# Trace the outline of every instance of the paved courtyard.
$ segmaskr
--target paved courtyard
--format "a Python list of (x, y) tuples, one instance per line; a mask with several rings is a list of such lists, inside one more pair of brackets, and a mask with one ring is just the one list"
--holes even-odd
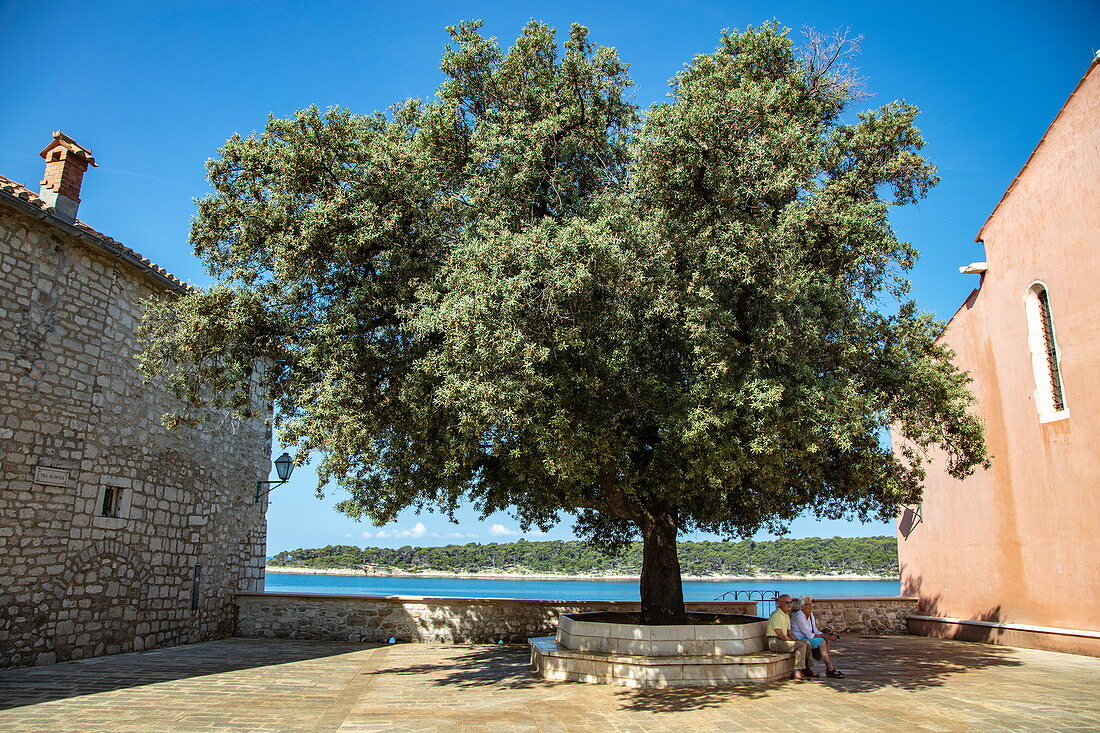
[(913, 637), (852, 637), (838, 644), (839, 666), (850, 674), (846, 679), (780, 683), (764, 686), (644, 691), (568, 682), (545, 683), (529, 674), (527, 649), (517, 646), (381, 645), (237, 639), (0, 672), (0, 730), (7, 731), (420, 731), (753, 731), (878, 730), (947, 731), (990, 730), (1100, 730), (1100, 659)]

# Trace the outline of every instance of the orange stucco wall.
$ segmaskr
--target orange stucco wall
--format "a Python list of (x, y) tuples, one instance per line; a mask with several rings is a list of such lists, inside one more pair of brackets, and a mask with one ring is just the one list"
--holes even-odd
[[(953, 318), (941, 339), (957, 351), (956, 364), (971, 372), (978, 411), (985, 423), (994, 467), (963, 481), (954, 480), (937, 467), (928, 472), (921, 524), (899, 542), (903, 594), (918, 595), (922, 614), (1100, 631), (1100, 614), (1091, 600), (1100, 590), (1100, 239), (1100, 72), (1095, 61), (1020, 175), (982, 231), (988, 269), (980, 287)], [(1033, 397), (1034, 385), (1024, 300), (1027, 289), (1037, 280), (1047, 284), (1060, 354), (1068, 419), (1041, 424)]]

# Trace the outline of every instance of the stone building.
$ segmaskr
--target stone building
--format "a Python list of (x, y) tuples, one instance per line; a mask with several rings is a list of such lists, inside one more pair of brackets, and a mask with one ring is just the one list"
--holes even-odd
[(1100, 341), (1100, 302), (1094, 289), (1100, 281), (1100, 57), (1094, 61), (980, 231), (976, 240), (985, 244), (986, 260), (961, 269), (981, 277), (980, 283), (950, 321), (940, 339), (957, 352), (956, 363), (971, 373), (978, 413), (985, 423), (993, 467), (961, 482), (930, 468), (922, 507), (910, 507), (901, 518), (899, 542), (903, 594), (920, 597), (918, 617), (910, 620), (910, 628), (920, 633), (1100, 655), (1100, 617), (1092, 600), (1100, 586)]
[(253, 503), (256, 484), (269, 470), (270, 430), (263, 420), (245, 421), (214, 415), (197, 428), (164, 429), (159, 418), (174, 405), (170, 395), (143, 382), (135, 366), (138, 326), (144, 299), (175, 297), (188, 286), (145, 258), (76, 218), (83, 175), (95, 162), (90, 151), (58, 131), (43, 152), (47, 169), (38, 194), (0, 175), (0, 447), (0, 666), (28, 665), (166, 646), (229, 635), (234, 629), (234, 592), (262, 589), (266, 503)]

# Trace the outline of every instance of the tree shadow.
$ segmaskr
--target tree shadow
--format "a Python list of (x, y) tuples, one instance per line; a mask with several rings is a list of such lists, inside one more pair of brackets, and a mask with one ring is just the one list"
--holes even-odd
[(917, 691), (942, 686), (949, 678), (987, 669), (1022, 666), (1012, 649), (979, 644), (957, 643), (912, 636), (862, 636), (842, 638), (833, 649), (834, 663), (847, 674), (844, 679), (821, 678), (806, 682), (784, 681), (760, 685), (742, 685), (725, 687), (625, 690), (618, 693), (622, 707), (629, 710), (653, 712), (680, 712), (718, 706), (735, 699), (748, 700), (764, 698), (789, 685), (823, 685), (840, 694), (864, 694), (886, 689)]
[(569, 684), (542, 680), (533, 673), (530, 664), (530, 653), (527, 646), (516, 644), (500, 644), (491, 646), (478, 645), (474, 646), (432, 647), (441, 657), (449, 651), (446, 659), (440, 660), (437, 655), (429, 662), (401, 666), (387, 665), (384, 673), (396, 675), (424, 675), (433, 677), (433, 684), (440, 686), (451, 686), (463, 688), (478, 687), (492, 687), (514, 689), (524, 689), (546, 684)]
[[(999, 644), (1005, 630), (991, 627), (918, 622), (919, 628), (915, 633), (936, 638), (992, 644)], [(923, 576), (910, 574), (904, 562), (901, 566), (902, 586), (902, 594), (918, 598), (917, 611), (919, 615), (938, 617), (958, 615), (956, 611), (942, 608), (943, 592), (935, 593), (924, 589)], [(997, 605), (969, 616), (969, 620), (996, 622), (1003, 621), (1002, 607)]]
[[(398, 667), (387, 664), (385, 674), (406, 675), (432, 675), (434, 685), (465, 688), (480, 687), (506, 688), (511, 690), (538, 689), (559, 686), (567, 687), (594, 684), (581, 682), (545, 680), (538, 676), (531, 667), (529, 648), (518, 645), (498, 645), (491, 647), (471, 646), (445, 660), (434, 659), (429, 662)], [(628, 708), (653, 712), (670, 712), (716, 706), (733, 697), (762, 698), (782, 683), (771, 683), (762, 685), (658, 689), (636, 689), (604, 686), (610, 691), (629, 700)]]
[(312, 641), (306, 642), (258, 640), (237, 638), (213, 641), (69, 661), (48, 665), (0, 670), (0, 710), (111, 691), (235, 671), (313, 660), (378, 648), (381, 644)]
[[(916, 691), (942, 686), (949, 678), (988, 669), (1021, 666), (1012, 649), (986, 645), (958, 643), (912, 636), (856, 636), (843, 638), (834, 648), (834, 662), (848, 675), (842, 679), (821, 678), (806, 682), (781, 681), (763, 684), (659, 689), (607, 688), (624, 710), (654, 713), (673, 713), (717, 707), (732, 701), (763, 699), (791, 685), (822, 685), (839, 694), (864, 694), (886, 689)], [(387, 665), (382, 672), (386, 674), (431, 677), (431, 684), (442, 687), (532, 690), (589, 684), (578, 682), (545, 681), (530, 669), (528, 648), (518, 645), (481, 646), (434, 648), (441, 654), (424, 663), (399, 666)]]
[(692, 711), (721, 706), (733, 700), (753, 700), (765, 698), (790, 682), (781, 681), (763, 684), (747, 684), (718, 687), (689, 687), (657, 689), (616, 688), (616, 695), (619, 700), (621, 709), (638, 712), (659, 713), (671, 713)]
[[(1021, 665), (1010, 648), (909, 637), (844, 637), (834, 650), (836, 662), (849, 675), (841, 680), (828, 679), (799, 683), (785, 681), (766, 684), (702, 688), (647, 689), (605, 688), (623, 709), (661, 714), (715, 707), (731, 701), (763, 699), (791, 685), (825, 685), (838, 694), (860, 694), (888, 688), (914, 691), (942, 685), (948, 677), (991, 668)], [(234, 639), (75, 661), (40, 667), (11, 669), (0, 672), (0, 709), (208, 675), (326, 658), (376, 648), (383, 645), (339, 642), (308, 642)], [(543, 680), (531, 672), (528, 647), (516, 645), (431, 646), (425, 662), (396, 666), (392, 655), (379, 674), (427, 678), (434, 686), (464, 689), (542, 690), (586, 684)]]

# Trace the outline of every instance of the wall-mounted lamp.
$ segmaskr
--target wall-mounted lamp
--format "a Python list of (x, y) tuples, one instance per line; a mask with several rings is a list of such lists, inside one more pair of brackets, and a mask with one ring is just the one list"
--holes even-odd
[[(274, 481), (257, 481), (255, 493), (255, 499), (254, 503), (259, 503), (262, 497), (289, 480), (294, 468), (292, 458), (285, 452), (275, 460), (274, 463), (278, 479)], [(264, 486), (270, 487), (263, 490)]]

